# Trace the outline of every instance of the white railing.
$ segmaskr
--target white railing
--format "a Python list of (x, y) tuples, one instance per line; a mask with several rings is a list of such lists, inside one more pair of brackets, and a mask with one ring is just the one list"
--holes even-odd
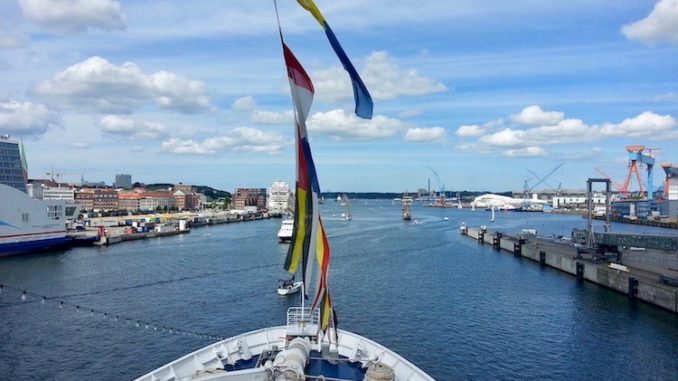
[(320, 312), (318, 308), (312, 311), (309, 307), (290, 307), (287, 312), (287, 326), (296, 326), (302, 323), (311, 324), (319, 324), (320, 318)]

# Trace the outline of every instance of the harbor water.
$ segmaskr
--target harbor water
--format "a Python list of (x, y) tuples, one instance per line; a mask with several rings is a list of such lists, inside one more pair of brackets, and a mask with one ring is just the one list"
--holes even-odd
[[(385, 200), (351, 200), (352, 221), (341, 219), (342, 207), (332, 200), (321, 206), (332, 250), (330, 283), (341, 328), (355, 332), (390, 347), (438, 380), (534, 379), (565, 380), (676, 380), (678, 369), (678, 316), (590, 283), (577, 283), (572, 276), (496, 251), (458, 235), (461, 222), (471, 226), (485, 225), (511, 233), (534, 228), (541, 234), (569, 235), (572, 227), (583, 228), (587, 222), (579, 216), (538, 213), (496, 213), (496, 222), (490, 223), (490, 211), (428, 208), (416, 201), (412, 206), (413, 221), (402, 221), (400, 204)], [(73, 248), (68, 251), (0, 258), (0, 282), (9, 285), (0, 294), (0, 380), (129, 380), (214, 341), (206, 338), (176, 334), (176, 330), (226, 337), (268, 326), (283, 325), (287, 308), (298, 303), (298, 299), (276, 295), (277, 280), (286, 276), (282, 268), (287, 246), (276, 242), (280, 219), (195, 228), (190, 234), (128, 242), (108, 247)], [(663, 232), (655, 228), (613, 224), (613, 231)], [(29, 290), (29, 297), (23, 302), (19, 290)], [(69, 302), (67, 308), (58, 308), (59, 299)], [(173, 333), (157, 329), (153, 326), (172, 327)], [(43, 304), (32, 293), (49, 297)], [(136, 328), (136, 321), (151, 322), (148, 328), (143, 324)]]

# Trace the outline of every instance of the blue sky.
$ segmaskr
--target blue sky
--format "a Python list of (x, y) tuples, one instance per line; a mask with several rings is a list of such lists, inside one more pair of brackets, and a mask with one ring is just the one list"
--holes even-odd
[[(367, 85), (375, 101), (374, 117), (370, 122), (354, 117), (351, 84), (315, 19), (292, 0), (278, 0), (284, 37), (313, 79), (317, 91), (307, 126), (323, 191), (401, 191), (425, 187), (429, 177), (434, 188), (452, 190), (517, 190), (536, 181), (527, 169), (543, 175), (563, 161), (546, 185), (583, 189), (587, 177), (598, 177), (597, 167), (622, 183), (627, 164), (626, 144), (651, 146), (658, 162), (678, 162), (678, 0), (500, 1), (316, 1)], [(12, 0), (0, 2), (0, 132), (23, 139), (28, 157), (30, 178), (41, 178), (53, 168), (65, 180), (113, 181), (115, 173), (131, 173), (134, 181), (203, 184), (227, 190), (242, 186), (267, 187), (275, 180), (294, 181), (293, 119), (272, 0), (198, 2), (170, 1), (56, 0)], [(662, 170), (656, 168), (655, 187), (662, 182)]]

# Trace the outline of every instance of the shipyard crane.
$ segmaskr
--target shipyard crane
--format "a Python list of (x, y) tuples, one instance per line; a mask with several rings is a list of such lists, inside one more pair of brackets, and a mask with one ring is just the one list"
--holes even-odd
[[(562, 187), (562, 183), (560, 181), (557, 186), (553, 186), (553, 184), (546, 180), (543, 181), (543, 182), (558, 192), (560, 191)], [(535, 172), (529, 169), (526, 170), (530, 173), (530, 174), (536, 178), (537, 178), (541, 177)], [(530, 179), (526, 179), (527, 182)]]
[(624, 189), (624, 185), (619, 183), (611, 178), (608, 174), (601, 169), (597, 167), (593, 168), (601, 175), (605, 178), (610, 180), (613, 187), (615, 188), (619, 195), (625, 198), (628, 197), (628, 191)]
[[(627, 192), (634, 173), (639, 185), (639, 194), (642, 198), (645, 194), (648, 200), (653, 199), (652, 172), (655, 161), (651, 154), (653, 150), (657, 150), (657, 148), (652, 148), (646, 149), (645, 145), (634, 145), (625, 147), (629, 154), (629, 161), (627, 177), (623, 185), (623, 190)], [(639, 170), (639, 163), (644, 164), (647, 168), (647, 188), (645, 191), (641, 178)], [(647, 155), (642, 152), (646, 150), (649, 151)]]
[(444, 196), (445, 192), (445, 184), (441, 182), (440, 178), (437, 172), (430, 166), (427, 167), (433, 172), (433, 173), (435, 177), (437, 187), (441, 190), (440, 191), (441, 196)]
[(526, 179), (524, 183), (524, 190), (525, 194), (524, 195), (525, 199), (529, 199), (529, 193), (538, 186), (545, 182), (548, 178), (565, 164), (565, 162), (561, 162), (551, 170), (544, 176), (540, 176), (528, 169), (529, 172), (534, 176), (535, 176), (537, 181), (531, 186), (529, 186), (528, 181), (530, 179)]

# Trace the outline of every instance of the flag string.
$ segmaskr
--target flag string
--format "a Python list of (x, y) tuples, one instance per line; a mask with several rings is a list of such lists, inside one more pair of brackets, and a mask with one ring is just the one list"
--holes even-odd
[[(179, 328), (165, 324), (161, 324), (154, 322), (150, 319), (138, 318), (116, 313), (113, 313), (81, 304), (70, 302), (61, 298), (56, 298), (43, 295), (29, 290), (0, 283), (0, 300), (10, 298), (15, 298), (19, 301), (11, 305), (17, 305), (33, 303), (39, 303), (42, 305), (52, 305), (59, 309), (68, 310), (84, 314), (88, 314), (93, 317), (99, 317), (108, 320), (118, 322), (122, 322), (135, 327), (162, 333), (166, 333), (179, 336), (183, 336), (214, 340), (224, 340), (225, 338), (218, 335)], [(242, 299), (241, 295), (238, 299)]]

